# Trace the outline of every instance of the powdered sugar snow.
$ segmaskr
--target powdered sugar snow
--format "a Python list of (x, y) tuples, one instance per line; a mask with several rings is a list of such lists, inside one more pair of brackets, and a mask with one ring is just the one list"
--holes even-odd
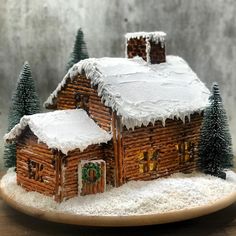
[(34, 207), (42, 210), (49, 211), (53, 210), (57, 212), (71, 213), (80, 215), (111, 216), (120, 216), (135, 215), (157, 213), (163, 213), (212, 204), (217, 200), (221, 199), (232, 193), (236, 193), (236, 174), (231, 171), (227, 171), (227, 179), (223, 180), (218, 178), (200, 173), (185, 174), (179, 173), (166, 178), (149, 181), (131, 181), (118, 188), (112, 188), (104, 193), (94, 195), (78, 196), (58, 204), (51, 198), (35, 192), (27, 192), (21, 187), (16, 184), (16, 175), (14, 171), (9, 171), (2, 179), (0, 185), (4, 192), (16, 201), (24, 205)]

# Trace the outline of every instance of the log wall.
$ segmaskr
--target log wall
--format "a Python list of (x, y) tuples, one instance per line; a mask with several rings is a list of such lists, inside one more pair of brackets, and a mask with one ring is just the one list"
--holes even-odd
[[(130, 180), (149, 180), (166, 176), (179, 171), (186, 172), (190, 172), (194, 170), (198, 167), (198, 148), (200, 129), (203, 115), (195, 114), (191, 116), (191, 121), (184, 124), (179, 120), (167, 120), (164, 128), (160, 122), (156, 122), (156, 124), (137, 128), (133, 131), (122, 128), (118, 118), (116, 118), (114, 129), (116, 132), (115, 144), (114, 140), (102, 145), (91, 145), (81, 153), (78, 148), (73, 151), (69, 152), (67, 156), (59, 152), (51, 151), (44, 143), (38, 143), (37, 138), (27, 127), (18, 140), (17, 145), (17, 183), (23, 187), (28, 191), (36, 191), (49, 196), (55, 196), (55, 200), (60, 201), (71, 198), (78, 195), (79, 186), (78, 185), (78, 166), (80, 160), (91, 160), (102, 159), (106, 161), (106, 183), (118, 186)], [(144, 171), (140, 171), (140, 154), (151, 151), (158, 151), (158, 155), (156, 165), (153, 170)], [(185, 161), (179, 152), (179, 148), (187, 142), (194, 143), (194, 153), (193, 158)], [(37, 175), (37, 179), (30, 175), (29, 166), (30, 160), (43, 166)], [(114, 144), (116, 147), (117, 163), (116, 162)]]
[[(42, 143), (38, 143), (37, 138), (30, 130), (31, 129), (27, 128), (19, 138), (17, 142), (17, 160), (16, 164), (17, 170), (17, 183), (21, 186), (28, 191), (36, 191), (45, 195), (50, 196), (56, 196), (56, 173), (54, 157), (52, 151), (48, 149), (46, 145)], [(30, 176), (30, 172), (32, 174), (33, 171), (29, 172), (29, 165), (33, 163), (37, 163), (37, 169), (39, 166), (41, 167), (37, 172), (35, 177)]]
[(115, 164), (114, 153), (113, 142), (111, 141), (107, 143), (109, 144), (103, 144), (104, 150), (104, 159), (106, 162), (106, 183), (109, 185), (115, 186)]
[[(202, 115), (196, 114), (191, 115), (191, 122), (186, 121), (185, 125), (181, 120), (167, 120), (164, 128), (160, 122), (156, 122), (155, 126), (151, 125), (147, 127), (134, 128), (136, 129), (133, 131), (124, 129), (122, 133), (122, 145), (124, 153), (124, 157), (122, 169), (123, 170), (124, 182), (131, 180), (136, 180), (140, 179), (145, 180), (149, 180), (169, 175), (173, 173), (181, 171), (184, 172), (191, 172), (197, 168), (198, 158), (198, 147), (201, 123), (202, 121)], [(141, 173), (139, 164), (141, 163), (138, 158), (141, 154), (151, 150), (158, 150), (157, 166), (156, 170)], [(194, 159), (182, 163), (177, 149), (177, 145), (186, 142), (194, 143)]]
[[(69, 152), (67, 156), (64, 160), (62, 165), (62, 169), (63, 183), (61, 187), (62, 191), (62, 195), (61, 198), (64, 199), (68, 199), (78, 195), (78, 165), (80, 160), (87, 160), (106, 159), (105, 156), (104, 149), (102, 145), (91, 145), (87, 148), (82, 152), (81, 153), (79, 149), (75, 149), (74, 151)], [(111, 178), (107, 176), (107, 179)]]
[(58, 94), (57, 101), (55, 101), (56, 103), (56, 109), (76, 109), (78, 104), (75, 99), (76, 94), (80, 93), (89, 97), (88, 106), (88, 112), (91, 117), (95, 120), (98, 125), (107, 131), (111, 131), (111, 109), (107, 107), (101, 102), (101, 98), (98, 96), (97, 89), (92, 87), (91, 85), (91, 81), (84, 76), (80, 75), (75, 78), (74, 77), (73, 81), (69, 80), (69, 78), (65, 86)]

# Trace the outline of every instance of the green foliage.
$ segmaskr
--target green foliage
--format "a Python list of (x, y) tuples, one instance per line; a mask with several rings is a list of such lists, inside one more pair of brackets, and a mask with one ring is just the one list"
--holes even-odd
[[(22, 69), (18, 79), (16, 89), (13, 94), (12, 101), (9, 113), (8, 122), (8, 132), (17, 124), (18, 124), (21, 118), (25, 115), (29, 115), (34, 114), (40, 112), (40, 104), (39, 99), (36, 93), (35, 88), (34, 82), (32, 78), (30, 66), (29, 66), (28, 62), (25, 62)], [(11, 144), (6, 144), (4, 152), (5, 166), (9, 168), (16, 165), (16, 147), (15, 142)]]
[(222, 176), (222, 171), (226, 168), (233, 167), (233, 161), (232, 144), (227, 117), (225, 110), (223, 106), (218, 85), (217, 83), (214, 83), (212, 87), (212, 93), (209, 99), (210, 105), (206, 109), (204, 115), (203, 123), (201, 131), (199, 149), (200, 164), (203, 172), (220, 177)]
[(66, 71), (68, 71), (73, 65), (81, 60), (83, 60), (89, 57), (88, 54), (86, 44), (84, 40), (84, 36), (81, 28), (80, 28), (77, 33), (74, 45), (73, 52), (71, 53), (69, 61), (66, 67)]
[(14, 143), (9, 143), (11, 144), (6, 144), (5, 147), (4, 151), (5, 167), (9, 168), (12, 167), (16, 166), (16, 144)]

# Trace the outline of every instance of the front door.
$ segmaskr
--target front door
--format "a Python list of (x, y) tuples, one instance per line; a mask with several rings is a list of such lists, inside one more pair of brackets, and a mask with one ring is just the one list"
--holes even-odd
[(104, 192), (106, 188), (106, 164), (104, 160), (90, 160), (92, 161), (85, 160), (81, 160), (79, 164), (78, 173), (78, 178), (79, 182), (78, 185), (79, 189), (79, 193), (80, 195), (84, 195), (100, 193)]

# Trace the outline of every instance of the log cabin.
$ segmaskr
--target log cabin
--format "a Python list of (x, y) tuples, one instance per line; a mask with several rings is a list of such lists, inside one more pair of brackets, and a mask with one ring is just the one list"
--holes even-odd
[(80, 61), (71, 68), (44, 104), (46, 108), (51, 109), (55, 111), (23, 117), (18, 125), (13, 128), (5, 137), (6, 142), (16, 141), (17, 145), (17, 183), (29, 191), (36, 191), (53, 197), (58, 202), (80, 195), (94, 194), (105, 191), (107, 184), (118, 187), (130, 180), (150, 180), (171, 175), (177, 172), (190, 173), (198, 168), (198, 145), (203, 112), (208, 103), (209, 91), (206, 87), (183, 59), (177, 56), (166, 55), (165, 32), (139, 32), (126, 34), (126, 58), (91, 58)]

